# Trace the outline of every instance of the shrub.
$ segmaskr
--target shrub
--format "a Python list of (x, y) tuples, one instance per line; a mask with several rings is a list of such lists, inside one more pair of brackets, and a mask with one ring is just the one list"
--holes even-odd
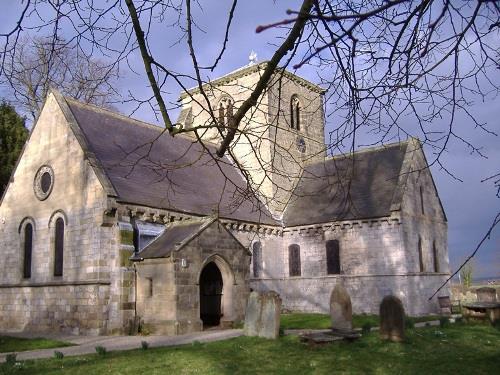
[(439, 319), (441, 329), (442, 328), (446, 327), (450, 325), (450, 321), (448, 317), (440, 317)]
[(500, 331), (500, 319), (498, 319), (494, 321), (493, 325), (496, 329)]
[(362, 334), (366, 334), (371, 332), (372, 326), (373, 325), (369, 322), (367, 322), (362, 325)]
[(138, 327), (138, 333), (142, 336), (148, 336), (152, 333), (149, 327), (145, 326), (144, 324), (140, 324)]
[(198, 348), (203, 346), (203, 345), (200, 341), (196, 340), (195, 339), (192, 343), (192, 346)]
[(285, 331), (281, 326), (279, 329), (279, 336), (283, 336), (285, 335)]
[(54, 351), (54, 357), (57, 359), (62, 359), (64, 358), (64, 354), (62, 352), (58, 351)]
[(406, 315), (405, 322), (405, 327), (409, 329), (413, 329), (415, 325), (415, 323), (413, 319), (411, 317), (407, 316)]
[(147, 341), (141, 341), (141, 346), (143, 350), (147, 350), (149, 347), (149, 345)]
[(102, 346), (96, 346), (95, 349), (97, 354), (100, 355), (105, 355), (107, 352), (106, 348)]
[(16, 363), (17, 355), (16, 353), (10, 353), (12, 354), (7, 354), (5, 358), (6, 363), (10, 365), (14, 365)]

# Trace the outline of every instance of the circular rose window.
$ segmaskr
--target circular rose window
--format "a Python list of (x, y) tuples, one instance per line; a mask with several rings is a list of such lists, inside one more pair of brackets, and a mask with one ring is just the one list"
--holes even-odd
[(34, 185), (34, 191), (36, 196), (39, 200), (43, 200), (47, 199), (51, 192), (53, 187), (54, 181), (54, 172), (50, 166), (42, 166), (38, 171), (35, 176)]

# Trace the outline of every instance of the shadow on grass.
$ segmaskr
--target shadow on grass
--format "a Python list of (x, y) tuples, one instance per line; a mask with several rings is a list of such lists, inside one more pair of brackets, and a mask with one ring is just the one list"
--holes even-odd
[[(376, 333), (371, 333), (352, 343), (342, 342), (316, 347), (311, 347), (300, 342), (296, 336), (287, 336), (275, 341), (251, 337), (241, 337), (224, 341), (203, 344), (199, 343), (171, 348), (162, 348), (124, 352), (108, 353), (104, 356), (91, 355), (79, 357), (33, 361), (27, 361), (17, 373), (36, 374), (143, 374), (293, 374), (333, 374), (338, 373), (361, 374), (390, 374), (394, 373), (415, 374), (425, 373), (458, 374), (462, 373), (483, 374), (500, 373), (500, 363), (498, 359), (500, 343), (500, 333), (492, 327), (482, 325), (451, 326), (445, 329), (431, 327), (407, 331), (408, 337), (405, 343), (399, 344), (381, 341)], [(14, 373), (13, 367), (1, 366), (0, 374)]]

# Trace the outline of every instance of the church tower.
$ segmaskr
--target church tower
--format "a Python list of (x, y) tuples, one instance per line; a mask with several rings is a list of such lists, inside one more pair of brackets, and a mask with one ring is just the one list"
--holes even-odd
[[(284, 70), (277, 70), (265, 91), (260, 97), (257, 104), (247, 114), (240, 125), (230, 149), (243, 169), (248, 172), (247, 178), (260, 197), (276, 218), (280, 218), (305, 165), (311, 162), (325, 159), (323, 96), (323, 89), (296, 75)], [(234, 114), (241, 103), (248, 98), (265, 68), (267, 61), (238, 69), (204, 86), (209, 102), (205, 98), (197, 87), (181, 94), (182, 108), (178, 121), (186, 128), (195, 128), (202, 139), (218, 144), (225, 133), (229, 118)], [(218, 123), (218, 128), (213, 127), (214, 123)]]

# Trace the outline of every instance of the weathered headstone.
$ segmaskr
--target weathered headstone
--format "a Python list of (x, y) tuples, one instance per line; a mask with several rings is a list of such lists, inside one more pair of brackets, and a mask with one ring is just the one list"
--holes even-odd
[(249, 296), (246, 309), (244, 327), (244, 334), (247, 336), (257, 336), (261, 310), (260, 296), (258, 292), (252, 291)]
[(247, 336), (256, 336), (274, 339), (279, 337), (281, 305), (281, 299), (278, 293), (272, 291), (261, 293), (254, 291), (250, 293), (247, 306), (245, 317), (244, 334)]
[(331, 294), (330, 301), (330, 312), (332, 327), (333, 330), (348, 331), (352, 330), (352, 306), (350, 297), (346, 289), (341, 285), (337, 284), (334, 288)]
[(495, 288), (487, 287), (477, 288), (476, 293), (478, 302), (496, 302), (496, 290)]
[(404, 340), (405, 322), (405, 314), (403, 305), (400, 299), (391, 295), (383, 298), (380, 307), (380, 337), (385, 340), (389, 340), (395, 342), (400, 342)]

